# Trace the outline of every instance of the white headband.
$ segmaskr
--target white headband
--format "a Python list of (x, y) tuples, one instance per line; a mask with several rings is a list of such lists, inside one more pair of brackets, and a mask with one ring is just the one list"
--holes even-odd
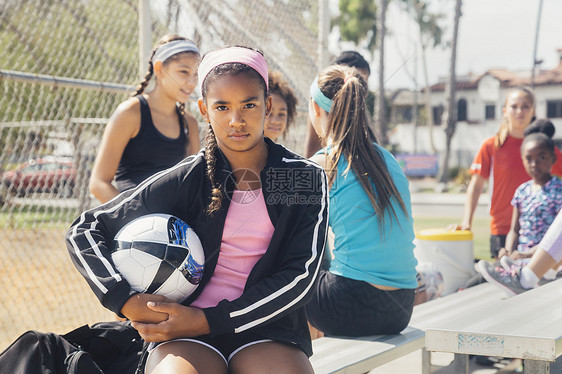
[(194, 52), (199, 54), (199, 50), (193, 42), (188, 40), (174, 40), (176, 41), (169, 42), (162, 45), (157, 49), (153, 58), (154, 62), (158, 61), (165, 62), (169, 58), (179, 53), (186, 52)]

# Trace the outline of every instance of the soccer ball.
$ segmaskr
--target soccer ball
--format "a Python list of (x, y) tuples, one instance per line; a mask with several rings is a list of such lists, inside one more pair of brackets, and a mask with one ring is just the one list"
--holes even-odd
[(141, 293), (146, 293), (162, 295), (177, 302), (181, 302), (194, 292), (202, 278), (204, 266), (204, 252), (199, 238), (190, 226), (179, 218), (165, 214), (150, 214), (139, 217), (126, 225), (115, 236), (115, 249), (111, 256), (116, 268), (130, 285), (132, 289)]

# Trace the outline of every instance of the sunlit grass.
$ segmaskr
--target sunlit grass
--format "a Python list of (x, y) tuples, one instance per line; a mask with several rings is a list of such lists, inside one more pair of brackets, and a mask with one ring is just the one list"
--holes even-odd
[[(474, 257), (478, 259), (490, 259), (489, 239), (490, 235), (490, 217), (475, 217), (473, 221), (473, 225), (472, 229), (473, 233), (473, 241)], [(431, 217), (414, 216), (414, 228), (416, 232), (429, 228), (445, 228), (453, 223), (451, 218)]]

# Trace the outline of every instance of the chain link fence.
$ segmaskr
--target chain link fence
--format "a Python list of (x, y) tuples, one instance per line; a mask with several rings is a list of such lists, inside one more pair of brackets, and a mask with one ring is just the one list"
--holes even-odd
[[(0, 351), (27, 329), (63, 333), (83, 324), (113, 319), (113, 314), (102, 307), (71, 263), (64, 241), (64, 233), (80, 212), (93, 206), (95, 202), (87, 189), (89, 176), (107, 119), (119, 103), (127, 98), (139, 78), (139, 21), (140, 3), (136, 0), (53, 1), (31, 0), (0, 0), (0, 42), (3, 52), (0, 56), (0, 237), (0, 288), (3, 297), (0, 306)], [(308, 86), (316, 73), (318, 6), (315, 0), (256, 1), (248, 0), (163, 0), (150, 2), (150, 32), (152, 43), (167, 32), (176, 32), (194, 40), (204, 52), (226, 45), (242, 44), (261, 48), (272, 69), (281, 70), (299, 97), (299, 110), (295, 123), (282, 143), (298, 152), (303, 152)], [(192, 102), (191, 112), (197, 114)]]

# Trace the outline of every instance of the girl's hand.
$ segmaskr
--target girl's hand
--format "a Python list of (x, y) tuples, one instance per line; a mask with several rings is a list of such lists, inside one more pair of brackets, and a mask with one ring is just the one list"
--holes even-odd
[(446, 227), (446, 230), (450, 231), (465, 230), (471, 231), (471, 226), (465, 223), (460, 223), (462, 224), (451, 224)]
[(518, 251), (513, 251), (510, 255), (511, 258), (515, 260), (527, 258), (531, 257), (531, 255), (527, 253), (523, 253)]
[(129, 298), (122, 308), (121, 313), (127, 317), (131, 321), (150, 323), (156, 323), (164, 321), (168, 319), (168, 315), (165, 313), (155, 311), (146, 306), (148, 302), (156, 302), (169, 301), (166, 297), (159, 295), (146, 294), (138, 293)]
[(513, 251), (511, 255), (511, 258), (516, 259), (516, 260), (519, 259), (529, 258), (532, 257), (532, 253), (528, 253), (528, 252), (523, 253), (518, 251)]
[(505, 256), (510, 256), (510, 254), (506, 249), (502, 247), (499, 251), (498, 254), (497, 258), (500, 259)]
[(149, 302), (148, 307), (154, 312), (168, 315), (168, 319), (158, 323), (149, 323), (133, 322), (132, 325), (139, 333), (144, 340), (148, 342), (158, 342), (185, 337), (194, 337), (210, 333), (210, 329), (204, 313), (201, 309), (191, 307), (187, 307), (177, 303), (171, 302)]

